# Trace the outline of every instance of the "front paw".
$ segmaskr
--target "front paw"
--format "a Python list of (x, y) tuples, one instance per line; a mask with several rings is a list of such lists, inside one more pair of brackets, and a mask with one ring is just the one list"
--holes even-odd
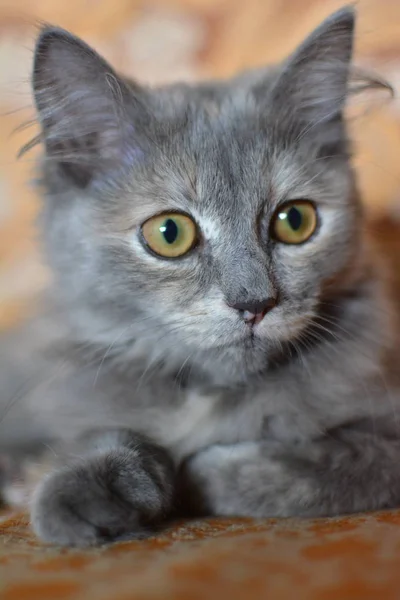
[(52, 473), (40, 484), (33, 497), (31, 516), (32, 524), (35, 531), (42, 540), (60, 545), (88, 546), (123, 539), (145, 537), (158, 522), (168, 514), (172, 500), (173, 490), (170, 479), (164, 477), (156, 462), (147, 457), (144, 461), (134, 449), (124, 449), (109, 452), (82, 460)]
[(233, 446), (213, 446), (191, 457), (185, 464), (180, 475), (180, 483), (185, 505), (191, 513), (214, 515), (264, 517), (305, 515), (314, 499), (314, 487), (312, 481), (301, 473), (296, 471), (279, 451), (280, 446), (275, 443), (244, 443)]

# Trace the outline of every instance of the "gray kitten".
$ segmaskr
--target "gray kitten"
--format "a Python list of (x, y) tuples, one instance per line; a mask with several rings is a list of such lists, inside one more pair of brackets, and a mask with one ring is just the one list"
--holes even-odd
[[(228, 81), (147, 89), (121, 77), (88, 46), (63, 30), (45, 28), (38, 39), (34, 62), (33, 85), (45, 154), (41, 167), (45, 205), (41, 221), (46, 253), (54, 274), (50, 306), (42, 320), (31, 325), (36, 331), (4, 346), (2, 363), (9, 375), (14, 347), (25, 370), (25, 383), (15, 376), (3, 395), (9, 411), (2, 421), (1, 444), (5, 449), (49, 438), (61, 463), (36, 489), (31, 504), (33, 528), (43, 540), (65, 545), (85, 545), (145, 535), (175, 513), (266, 516), (318, 516), (400, 506), (399, 370), (397, 366), (397, 323), (386, 294), (382, 271), (365, 233), (342, 112), (349, 92), (354, 22), (353, 9), (345, 8), (330, 17), (280, 67), (248, 73)], [(43, 352), (35, 347), (39, 336)]]

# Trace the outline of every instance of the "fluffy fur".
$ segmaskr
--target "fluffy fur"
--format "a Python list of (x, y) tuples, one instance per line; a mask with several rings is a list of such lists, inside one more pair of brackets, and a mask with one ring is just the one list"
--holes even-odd
[[(13, 347), (30, 357), (28, 364), (21, 355), (17, 364), (24, 365), (24, 385), (16, 376), (3, 386), (7, 414), (2, 421), (0, 444), (6, 449), (22, 441), (50, 440), (62, 464), (39, 485), (32, 502), (33, 529), (47, 542), (82, 545), (143, 535), (176, 511), (264, 516), (327, 515), (400, 505), (400, 439), (397, 425), (399, 377), (396, 361), (397, 323), (382, 282), (383, 274), (364, 232), (362, 212), (352, 169), (343, 111), (348, 94), (381, 82), (353, 82), (350, 70), (354, 22), (353, 10), (346, 8), (327, 19), (282, 65), (241, 75), (228, 81), (147, 89), (117, 75), (93, 50), (67, 32), (52, 28), (43, 29), (36, 46), (33, 86), (45, 151), (41, 167), (44, 208), (41, 222), (46, 256), (55, 276), (42, 321), (35, 322), (27, 343), (9, 340), (4, 351), (5, 372), (12, 368)], [(189, 213), (197, 223), (201, 236), (199, 245), (184, 258), (167, 261), (149, 254), (140, 242), (140, 226), (146, 219), (165, 210)], [(314, 201), (320, 218), (317, 232), (303, 245), (285, 245), (270, 237), (271, 218), (282, 203), (298, 198)], [(277, 305), (252, 329), (231, 305), (274, 297)]]

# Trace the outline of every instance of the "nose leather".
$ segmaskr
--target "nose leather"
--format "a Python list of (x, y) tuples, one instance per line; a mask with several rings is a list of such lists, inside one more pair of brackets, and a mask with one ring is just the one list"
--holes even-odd
[(245, 302), (238, 302), (232, 305), (232, 308), (236, 309), (240, 314), (244, 321), (251, 326), (255, 325), (261, 322), (266, 314), (274, 307), (276, 303), (276, 299), (272, 297), (261, 300), (253, 300)]
[(232, 309), (233, 308), (239, 311), (247, 311), (251, 313), (255, 314), (263, 312), (266, 312), (274, 307), (276, 302), (275, 298), (271, 297), (270, 298), (266, 298), (262, 300), (252, 300), (245, 302), (239, 302), (232, 305)]

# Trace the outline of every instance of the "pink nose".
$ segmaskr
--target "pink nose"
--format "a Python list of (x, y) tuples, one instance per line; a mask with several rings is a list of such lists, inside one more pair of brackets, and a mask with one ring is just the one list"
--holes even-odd
[(242, 317), (245, 322), (251, 326), (252, 326), (256, 325), (262, 321), (266, 313), (267, 312), (259, 312), (255, 313), (248, 311), (244, 311)]
[(265, 316), (276, 304), (276, 299), (272, 297), (259, 301), (239, 302), (231, 306), (236, 309), (239, 313), (242, 318), (248, 325), (252, 326), (256, 325), (262, 321)]

